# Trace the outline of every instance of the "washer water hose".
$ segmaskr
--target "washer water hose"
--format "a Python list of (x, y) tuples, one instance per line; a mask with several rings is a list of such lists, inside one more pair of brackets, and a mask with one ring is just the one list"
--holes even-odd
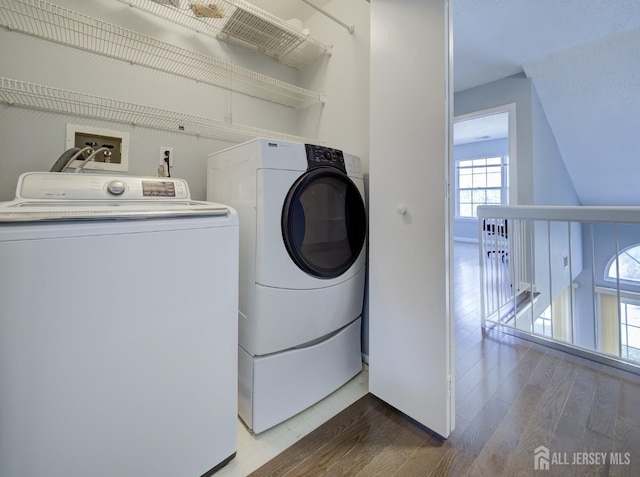
[(104, 156), (109, 157), (113, 153), (109, 150), (113, 148), (113, 145), (106, 145), (106, 144), (94, 151), (75, 169), (75, 173), (80, 173), (88, 162), (92, 160), (99, 152), (104, 152)]
[(86, 151), (91, 151), (93, 146), (87, 146), (81, 149), (77, 147), (73, 147), (65, 151), (56, 161), (51, 168), (49, 172), (63, 172), (78, 158)]
[(112, 154), (110, 150), (114, 146), (106, 144), (94, 151), (93, 148), (98, 145), (95, 143), (85, 143), (88, 145), (82, 148), (74, 147), (70, 148), (63, 152), (61, 156), (58, 158), (48, 172), (63, 172), (77, 159), (82, 158), (82, 156), (86, 151), (89, 155), (75, 170), (76, 173), (81, 172), (87, 163), (93, 159), (100, 152), (104, 152), (105, 157), (109, 157)]
[(73, 147), (63, 152), (60, 156), (55, 162), (49, 171), (50, 172), (61, 172), (67, 165), (70, 161), (70, 158), (75, 156), (81, 149), (76, 147)]

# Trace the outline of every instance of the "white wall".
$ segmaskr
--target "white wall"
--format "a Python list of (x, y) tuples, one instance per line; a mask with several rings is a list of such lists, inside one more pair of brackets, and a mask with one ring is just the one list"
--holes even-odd
[(369, 142), (369, 105), (370, 35), (369, 4), (364, 0), (334, 0), (323, 9), (349, 25), (355, 25), (354, 34), (349, 34), (346, 29), (319, 13), (315, 14), (304, 26), (309, 28), (313, 37), (333, 46), (332, 56), (323, 58), (300, 70), (300, 86), (327, 94), (327, 103), (315, 105), (298, 113), (299, 135), (307, 137), (320, 137), (329, 146), (339, 148), (361, 157), (365, 166), (363, 170), (368, 171)]
[[(0, 60), (2, 76), (64, 89), (220, 120), (230, 113), (236, 123), (297, 135), (298, 127), (296, 113), (294, 109), (161, 72), (50, 42), (16, 32), (0, 28)], [(172, 175), (188, 180), (194, 199), (206, 198), (206, 155), (232, 144), (227, 142), (176, 132), (167, 132), (141, 127), (12, 106), (1, 103), (0, 108), (0, 143), (3, 147), (0, 163), (0, 200), (12, 200), (18, 175), (23, 172), (49, 169), (65, 148), (65, 130), (67, 122), (130, 132), (130, 173), (138, 175), (156, 175), (160, 145), (173, 147), (175, 163)], [(116, 24), (193, 51), (220, 59), (296, 85), (299, 72), (274, 61), (199, 34), (116, 1), (56, 0), (57, 4), (75, 11)]]
[(532, 86), (532, 114), (533, 136), (533, 163), (534, 205), (581, 205), (573, 183), (557, 144), (555, 136), (548, 122), (546, 115), (533, 85)]
[[(448, 86), (448, 29), (446, 0), (372, 0), (371, 19), (370, 258), (369, 306), (370, 312), (370, 391), (393, 406), (446, 438), (453, 427), (453, 398), (448, 393), (448, 379), (452, 378), (452, 324), (449, 307), (449, 267), (450, 245), (447, 188), (450, 130), (450, 94)], [(406, 207), (406, 215), (396, 211), (403, 203)]]
[[(322, 139), (327, 146), (335, 147), (361, 157), (364, 175), (366, 200), (368, 205), (369, 185), (369, 101), (370, 63), (370, 4), (364, 0), (335, 0), (322, 8), (348, 25), (355, 25), (354, 34), (349, 34), (347, 30), (320, 13), (313, 15), (304, 25), (314, 38), (334, 47), (331, 57), (321, 58), (300, 70), (299, 86), (327, 94), (327, 103), (314, 105), (298, 112), (298, 134), (305, 137), (317, 137)], [(365, 301), (362, 325), (362, 351), (366, 360), (369, 352), (369, 339), (368, 297)]]

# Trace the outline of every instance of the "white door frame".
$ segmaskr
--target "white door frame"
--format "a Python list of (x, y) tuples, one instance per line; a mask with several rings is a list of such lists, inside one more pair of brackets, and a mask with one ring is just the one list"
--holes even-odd
[[(508, 189), (508, 205), (517, 205), (517, 148), (516, 125), (516, 103), (511, 103), (456, 116), (452, 119), (454, 124), (462, 121), (484, 117), (506, 112), (508, 113), (508, 161), (509, 166)], [(455, 183), (455, 161), (451, 160), (450, 181), (453, 186)], [(452, 211), (455, 215), (455, 205), (452, 201), (450, 205)], [(451, 194), (451, 200), (454, 200), (454, 194)], [(454, 215), (449, 219), (453, 222)]]

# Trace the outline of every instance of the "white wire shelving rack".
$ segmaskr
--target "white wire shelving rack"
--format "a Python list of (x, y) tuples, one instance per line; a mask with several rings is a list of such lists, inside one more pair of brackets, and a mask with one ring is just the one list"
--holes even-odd
[(164, 130), (184, 133), (234, 142), (240, 142), (259, 137), (265, 137), (307, 143), (319, 143), (314, 139), (285, 134), (278, 132), (211, 119), (113, 99), (86, 94), (8, 78), (0, 77), (0, 101), (12, 105), (99, 119)]
[(156, 0), (117, 0), (124, 3), (216, 39), (236, 44), (262, 54), (294, 68), (303, 66), (323, 55), (330, 55), (332, 48), (312, 38), (304, 31), (242, 0), (208, 0), (166, 0), (160, 3)]
[(67, 9), (42, 0), (0, 0), (0, 24), (12, 30), (76, 48), (166, 72), (287, 106), (298, 108), (325, 101), (324, 95), (203, 55), (172, 45), (138, 33)]

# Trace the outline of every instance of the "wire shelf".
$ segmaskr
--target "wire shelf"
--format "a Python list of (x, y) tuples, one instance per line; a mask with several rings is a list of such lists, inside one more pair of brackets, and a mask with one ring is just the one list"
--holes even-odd
[(303, 31), (264, 11), (242, 0), (117, 0), (121, 2), (194, 30), (205, 35), (245, 47), (293, 67), (298, 68), (309, 63), (323, 54), (330, 54), (332, 48), (310, 37)]
[(304, 89), (270, 77), (203, 55), (166, 43), (124, 28), (75, 12), (42, 0), (0, 0), (0, 24), (13, 30), (76, 48), (185, 77), (205, 83), (291, 107), (302, 107), (319, 102), (324, 102), (324, 96), (319, 93)]
[(0, 77), (0, 101), (13, 105), (18, 105), (31, 108), (142, 126), (163, 130), (179, 132), (235, 142), (240, 142), (259, 137), (263, 137), (308, 143), (318, 143), (317, 140), (271, 131), (264, 129), (230, 123), (142, 105), (81, 93), (51, 87), (8, 78)]

